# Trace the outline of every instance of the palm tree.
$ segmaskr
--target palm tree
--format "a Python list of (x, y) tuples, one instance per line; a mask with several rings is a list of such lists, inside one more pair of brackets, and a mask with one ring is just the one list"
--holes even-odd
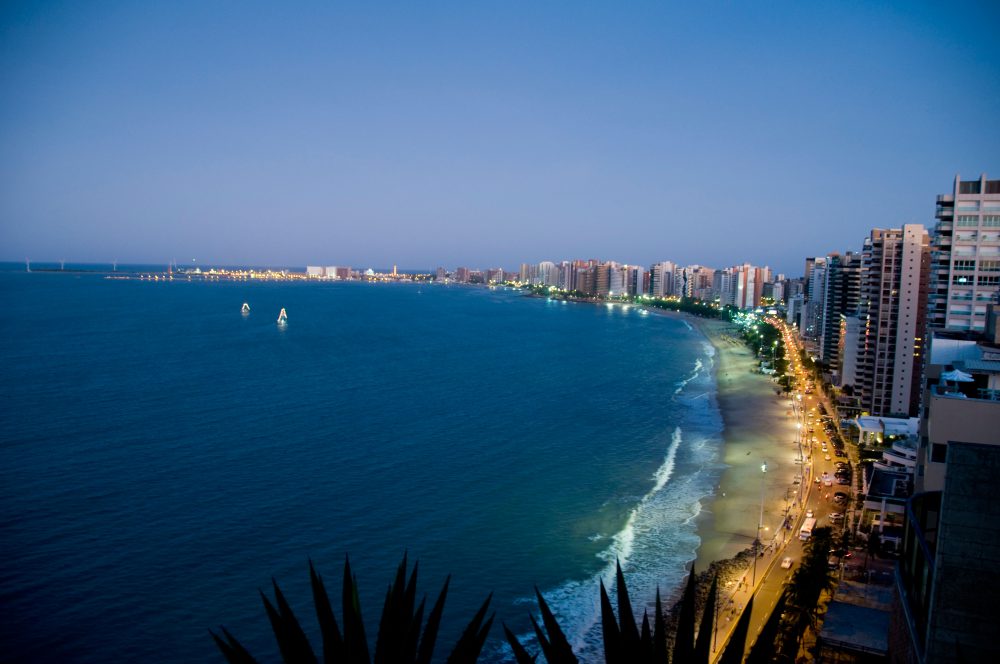
[(790, 616), (785, 631), (785, 638), (792, 638), (798, 644), (806, 629), (816, 625), (821, 595), (835, 586), (835, 580), (828, 567), (827, 558), (832, 542), (832, 532), (829, 527), (815, 529), (810, 539), (805, 545), (802, 563), (793, 575), (787, 590), (787, 597)]
[[(377, 635), (374, 658), (376, 664), (386, 663), (429, 664), (432, 658), (450, 579), (446, 581), (424, 625), (423, 620), (426, 598), (415, 608), (417, 572), (418, 564), (414, 566), (407, 583), (406, 577), (407, 559), (405, 553), (395, 578), (387, 592)], [(335, 617), (322, 579), (310, 562), (310, 578), (315, 609), (322, 638), (322, 658), (325, 663), (370, 664), (371, 659), (361, 611), (356, 577), (351, 571), (349, 560), (345, 559), (342, 596), (342, 630)], [(275, 597), (274, 604), (261, 592), (263, 602), (284, 662), (319, 662), (300, 623), (293, 613), (277, 583), (273, 582)], [(493, 615), (485, 619), (492, 596), (489, 596), (467, 626), (448, 659), (449, 664), (472, 664), (477, 660), (493, 621)], [(222, 636), (210, 631), (217, 646), (230, 664), (254, 664), (256, 660), (237, 639), (222, 626)]]

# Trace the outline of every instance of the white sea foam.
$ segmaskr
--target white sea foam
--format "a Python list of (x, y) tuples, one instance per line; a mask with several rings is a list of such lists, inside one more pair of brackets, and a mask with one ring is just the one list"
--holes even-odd
[(675, 390), (674, 394), (678, 394), (682, 392), (686, 385), (698, 377), (704, 367), (703, 361), (699, 358), (696, 359), (694, 368), (689, 376), (676, 383), (677, 386)]
[[(569, 581), (554, 589), (543, 591), (546, 599), (560, 620), (567, 637), (585, 662), (588, 654), (598, 646), (600, 618), (598, 585), (601, 580), (614, 599), (615, 563), (619, 562), (627, 573), (633, 587), (648, 590), (661, 580), (661, 570), (649, 567), (648, 560), (633, 564), (637, 549), (641, 549), (643, 554), (651, 553), (651, 545), (658, 546), (664, 542), (663, 534), (674, 531), (678, 524), (690, 523), (700, 509), (700, 504), (696, 501), (686, 509), (678, 504), (670, 510), (663, 495), (673, 476), (678, 452), (684, 439), (681, 428), (677, 426), (672, 435), (663, 462), (652, 476), (653, 486), (633, 507), (622, 529), (612, 537), (610, 545), (597, 555), (606, 563), (599, 572), (584, 581)], [(642, 555), (644, 559), (654, 559), (654, 555)], [(530, 640), (531, 634), (524, 634), (524, 638)], [(642, 606), (642, 600), (635, 606)]]
[[(610, 538), (608, 546), (597, 554), (604, 563), (597, 573), (586, 579), (568, 581), (542, 592), (582, 662), (602, 661), (600, 617), (599, 582), (603, 581), (615, 605), (615, 563), (620, 561), (629, 586), (633, 605), (641, 620), (642, 610), (648, 608), (657, 588), (661, 589), (664, 602), (670, 604), (673, 592), (682, 584), (686, 565), (696, 554), (700, 541), (696, 531), (696, 520), (702, 509), (702, 499), (712, 491), (717, 479), (718, 442), (721, 424), (714, 398), (704, 398), (713, 393), (711, 384), (714, 347), (704, 344), (705, 356), (697, 360), (691, 372), (676, 385), (675, 402), (681, 405), (679, 425), (675, 427), (666, 446), (663, 461), (653, 474), (651, 488), (635, 502), (622, 528)], [(692, 381), (697, 389), (694, 395), (681, 394)], [(523, 634), (523, 640), (533, 641), (533, 634)]]

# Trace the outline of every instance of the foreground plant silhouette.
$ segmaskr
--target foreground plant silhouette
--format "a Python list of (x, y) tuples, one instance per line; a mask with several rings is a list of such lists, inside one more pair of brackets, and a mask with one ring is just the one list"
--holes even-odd
[[(415, 607), (417, 567), (415, 563), (407, 583), (406, 577), (407, 559), (405, 554), (387, 593), (380, 621), (374, 656), (375, 664), (429, 664), (432, 658), (450, 578), (446, 580), (421, 632), (426, 597)], [(313, 598), (323, 642), (322, 661), (326, 663), (368, 664), (372, 662), (362, 616), (356, 581), (347, 558), (344, 567), (342, 602), (343, 632), (335, 617), (323, 581), (310, 562), (310, 576)], [(300, 623), (293, 613), (277, 583), (273, 582), (275, 597), (274, 605), (261, 591), (262, 599), (283, 659), (287, 663), (312, 662), (319, 661)], [(447, 660), (449, 664), (471, 664), (477, 660), (493, 622), (493, 615), (485, 619), (491, 599), (491, 594), (468, 624)], [(210, 631), (212, 638), (230, 664), (249, 664), (257, 662), (241, 643), (222, 626), (222, 637)]]
[[(628, 591), (620, 565), (616, 563), (616, 587), (618, 603), (617, 619), (602, 579), (600, 583), (600, 596), (602, 620), (602, 632), (605, 660), (609, 664), (664, 664), (668, 661), (667, 628), (658, 587), (652, 624), (648, 613), (644, 610), (641, 628), (636, 624)], [(713, 634), (715, 606), (717, 595), (717, 578), (713, 576), (708, 600), (705, 605), (696, 643), (695, 638), (695, 573), (692, 567), (681, 603), (670, 661), (676, 664), (711, 662), (711, 638)], [(548, 664), (576, 664), (578, 660), (547, 603), (536, 587), (536, 593), (544, 627), (540, 627), (532, 615), (531, 619), (541, 652)], [(505, 625), (504, 632), (518, 664), (534, 664), (537, 660)], [(736, 639), (726, 653), (738, 661), (742, 658), (745, 629), (741, 638)]]
[[(696, 634), (695, 573), (692, 567), (679, 607), (672, 648), (668, 648), (670, 627), (665, 617), (658, 587), (653, 618), (644, 610), (641, 626), (637, 625), (620, 563), (616, 568), (617, 618), (602, 579), (599, 583), (604, 653), (607, 664), (708, 664), (712, 657), (710, 645), (714, 634), (718, 581), (714, 574)], [(389, 588), (381, 616), (374, 657), (375, 664), (430, 664), (449, 582), (445, 583), (420, 635), (425, 601), (415, 608), (417, 565), (406, 582), (407, 559), (405, 555)], [(347, 560), (344, 567), (342, 631), (335, 618), (323, 582), (310, 561), (310, 574), (314, 602), (323, 641), (324, 663), (370, 664), (371, 659), (362, 619), (356, 581)], [(535, 588), (542, 624), (532, 614), (530, 618), (540, 651), (533, 656), (505, 624), (504, 634), (517, 664), (536, 664), (540, 654), (548, 664), (578, 664), (578, 659), (542, 594)], [(279, 587), (274, 583), (275, 605), (261, 592), (262, 598), (284, 662), (292, 663), (319, 661)], [(492, 594), (471, 620), (447, 660), (448, 664), (465, 664), (477, 661), (494, 618), (485, 619)], [(752, 599), (720, 656), (720, 664), (737, 664), (743, 659)], [(249, 664), (257, 661), (224, 627), (221, 636), (210, 632), (218, 647), (231, 664)]]

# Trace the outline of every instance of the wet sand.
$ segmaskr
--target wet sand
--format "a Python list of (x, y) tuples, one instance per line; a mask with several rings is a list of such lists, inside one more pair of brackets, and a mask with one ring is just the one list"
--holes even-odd
[[(787, 396), (778, 394), (779, 388), (769, 377), (755, 372), (756, 362), (750, 351), (732, 331), (729, 322), (690, 317), (716, 348), (716, 376), (718, 387), (718, 400), (724, 423), (724, 444), (721, 459), (726, 465), (714, 498), (705, 500), (699, 518), (698, 531), (702, 541), (695, 563), (699, 571), (705, 570), (711, 562), (731, 557), (753, 544), (759, 522), (763, 524), (760, 536), (764, 545), (777, 538), (792, 537), (792, 531), (781, 528), (786, 515), (797, 514), (795, 503), (800, 487), (794, 479), (802, 473), (798, 461), (797, 430), (790, 401)], [(760, 471), (766, 461), (767, 473)], [(763, 498), (763, 515), (761, 519), (762, 494)]]

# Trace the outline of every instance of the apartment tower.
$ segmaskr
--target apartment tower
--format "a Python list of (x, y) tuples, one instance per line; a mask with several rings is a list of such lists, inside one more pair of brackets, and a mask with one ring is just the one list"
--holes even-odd
[(899, 229), (874, 229), (866, 240), (862, 256), (862, 298), (866, 311), (864, 331), (859, 340), (856, 392), (860, 388), (862, 409), (876, 416), (893, 415), (915, 416), (919, 413), (920, 397), (920, 380), (923, 357), (930, 256), (929, 235), (921, 224), (908, 224)]
[(979, 179), (964, 181), (956, 175), (952, 194), (937, 196), (936, 224), (932, 245), (932, 272), (929, 296), (928, 322), (931, 327), (965, 331), (982, 332), (985, 326), (986, 306), (991, 302), (995, 302), (1000, 288), (1000, 180), (989, 180), (984, 173)]

